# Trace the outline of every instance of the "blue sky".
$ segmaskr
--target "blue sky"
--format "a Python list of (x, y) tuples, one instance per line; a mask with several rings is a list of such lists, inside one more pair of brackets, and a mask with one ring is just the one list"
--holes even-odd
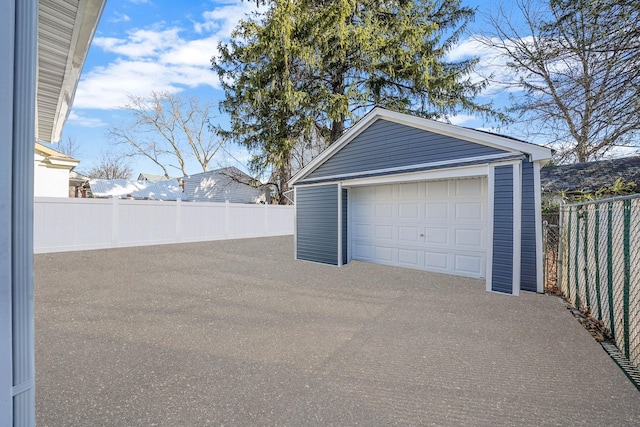
[[(219, 87), (216, 74), (210, 70), (210, 58), (215, 55), (218, 42), (227, 40), (239, 19), (256, 9), (256, 2), (251, 0), (204, 1), (136, 0), (108, 0), (89, 52), (77, 90), (72, 110), (63, 132), (62, 141), (70, 137), (76, 141), (79, 147), (76, 157), (81, 160), (78, 170), (87, 171), (99, 161), (103, 153), (122, 150), (105, 136), (109, 124), (121, 125), (127, 122), (127, 115), (118, 108), (128, 103), (128, 95), (147, 96), (153, 91), (169, 91), (185, 97), (197, 97), (202, 103), (209, 102), (217, 105), (224, 95)], [(482, 73), (497, 73), (497, 77), (505, 71), (504, 63), (469, 37), (484, 27), (482, 15), (488, 13), (492, 6), (489, 2), (467, 0), (464, 4), (478, 8), (479, 13), (469, 32), (450, 56), (451, 60), (461, 59), (469, 55), (480, 55)], [(221, 153), (210, 165), (211, 169), (221, 166), (239, 166), (248, 159), (248, 153), (238, 147), (228, 145), (226, 153)], [(134, 159), (130, 163), (135, 178), (141, 172), (160, 173), (159, 169), (149, 161)], [(452, 118), (452, 123), (477, 128), (484, 127), (485, 123), (472, 116), (463, 115)], [(497, 87), (491, 87), (484, 95), (499, 105), (505, 105), (506, 94)], [(189, 171), (194, 174), (201, 171), (194, 164)], [(224, 126), (224, 117), (218, 118)]]

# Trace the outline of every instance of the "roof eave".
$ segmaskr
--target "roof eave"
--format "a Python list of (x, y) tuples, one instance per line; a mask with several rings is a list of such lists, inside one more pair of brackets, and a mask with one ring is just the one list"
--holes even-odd
[[(56, 142), (60, 139), (64, 123), (69, 115), (82, 69), (92, 40), (107, 0), (79, 0), (75, 9), (73, 3), (56, 0), (40, 0), (39, 5), (38, 34), (38, 72), (36, 141)], [(65, 22), (64, 17), (70, 18)]]

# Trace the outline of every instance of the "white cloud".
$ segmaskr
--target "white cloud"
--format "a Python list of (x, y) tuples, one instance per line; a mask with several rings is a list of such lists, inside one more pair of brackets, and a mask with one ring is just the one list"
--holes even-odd
[(449, 52), (446, 58), (449, 61), (458, 61), (475, 57), (479, 60), (474, 72), (471, 76), (472, 81), (478, 82), (484, 79), (489, 79), (489, 85), (483, 94), (487, 96), (503, 91), (511, 91), (520, 90), (514, 84), (517, 78), (512, 70), (507, 65), (508, 59), (496, 49), (489, 47), (482, 43), (474, 37), (470, 37), (460, 42), (453, 50)]
[(108, 18), (108, 22), (115, 23), (125, 22), (129, 22), (131, 19), (128, 15), (115, 12), (113, 16), (109, 20)]
[(248, 12), (256, 10), (256, 2), (237, 0), (203, 12), (201, 21), (192, 23), (192, 28), (167, 27), (162, 21), (146, 28), (131, 29), (124, 37), (95, 37), (93, 43), (106, 52), (117, 55), (116, 59), (105, 65), (85, 70), (78, 86), (74, 104), (74, 108), (115, 109), (128, 103), (128, 95), (147, 96), (152, 91), (167, 91), (173, 93), (200, 86), (219, 87), (217, 75), (211, 71), (210, 59), (217, 53), (218, 42), (228, 39), (232, 30)]
[(462, 125), (465, 123), (477, 120), (478, 119), (474, 116), (468, 115), (457, 115), (449, 117), (448, 118), (450, 123), (454, 125)]
[(198, 23), (194, 23), (194, 28), (197, 33), (208, 32), (215, 32), (221, 37), (226, 39), (230, 37), (231, 33), (239, 21), (246, 18), (251, 12), (262, 12), (266, 10), (265, 6), (257, 7), (255, 2), (251, 1), (241, 1), (223, 6), (203, 13), (203, 22)]
[(76, 108), (113, 109), (119, 108), (129, 103), (128, 95), (147, 97), (153, 91), (159, 92), (164, 91), (175, 93), (182, 91), (184, 87), (196, 87), (202, 85), (217, 87), (218, 81), (216, 75), (209, 68), (187, 65), (174, 65), (148, 61), (117, 60), (106, 67), (97, 68), (86, 74), (78, 88), (74, 104)]
[(145, 30), (136, 30), (129, 33), (127, 39), (122, 39), (111, 37), (96, 37), (93, 42), (97, 46), (101, 47), (104, 51), (113, 53), (135, 59), (156, 57), (165, 51), (171, 49), (185, 42), (178, 36), (179, 29), (175, 28), (171, 28), (163, 31)]
[(100, 118), (87, 117), (80, 115), (73, 111), (72, 111), (69, 116), (67, 120), (68, 123), (72, 123), (78, 126), (83, 127), (88, 127), (93, 128), (107, 126)]

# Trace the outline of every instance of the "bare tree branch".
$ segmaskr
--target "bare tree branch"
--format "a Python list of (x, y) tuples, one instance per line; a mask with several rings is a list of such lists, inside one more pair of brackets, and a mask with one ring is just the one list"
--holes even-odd
[(87, 174), (88, 177), (94, 179), (127, 179), (131, 178), (132, 172), (131, 167), (126, 162), (124, 156), (110, 152), (102, 155), (101, 159)]
[(602, 158), (617, 146), (631, 144), (640, 130), (640, 103), (637, 98), (640, 85), (640, 4), (629, 0), (518, 0), (516, 4), (525, 29), (516, 28), (515, 21), (503, 7), (489, 19), (494, 33), (478, 37), (482, 43), (502, 54), (516, 78), (508, 84), (525, 92), (522, 96), (513, 95), (514, 103), (512, 111), (517, 113), (531, 135), (542, 136), (557, 150), (558, 160), (582, 162)]
[(152, 92), (149, 98), (129, 96), (129, 104), (123, 107), (130, 112), (134, 120), (126, 125), (112, 125), (107, 134), (117, 143), (128, 147), (127, 156), (141, 156), (150, 160), (161, 169), (165, 177), (170, 177), (170, 169), (178, 169), (183, 176), (188, 175), (188, 161), (193, 158), (203, 171), (207, 171), (209, 164), (225, 142), (219, 138), (210, 122), (212, 104), (201, 105), (197, 99), (192, 98), (187, 101), (174, 94), (167, 92)]

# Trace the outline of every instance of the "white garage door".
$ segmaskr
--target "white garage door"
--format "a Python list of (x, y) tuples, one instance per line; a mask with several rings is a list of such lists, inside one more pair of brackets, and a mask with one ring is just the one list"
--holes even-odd
[(485, 276), (487, 228), (487, 178), (464, 179), (433, 181), (350, 188), (350, 230), (352, 259), (480, 278)]

